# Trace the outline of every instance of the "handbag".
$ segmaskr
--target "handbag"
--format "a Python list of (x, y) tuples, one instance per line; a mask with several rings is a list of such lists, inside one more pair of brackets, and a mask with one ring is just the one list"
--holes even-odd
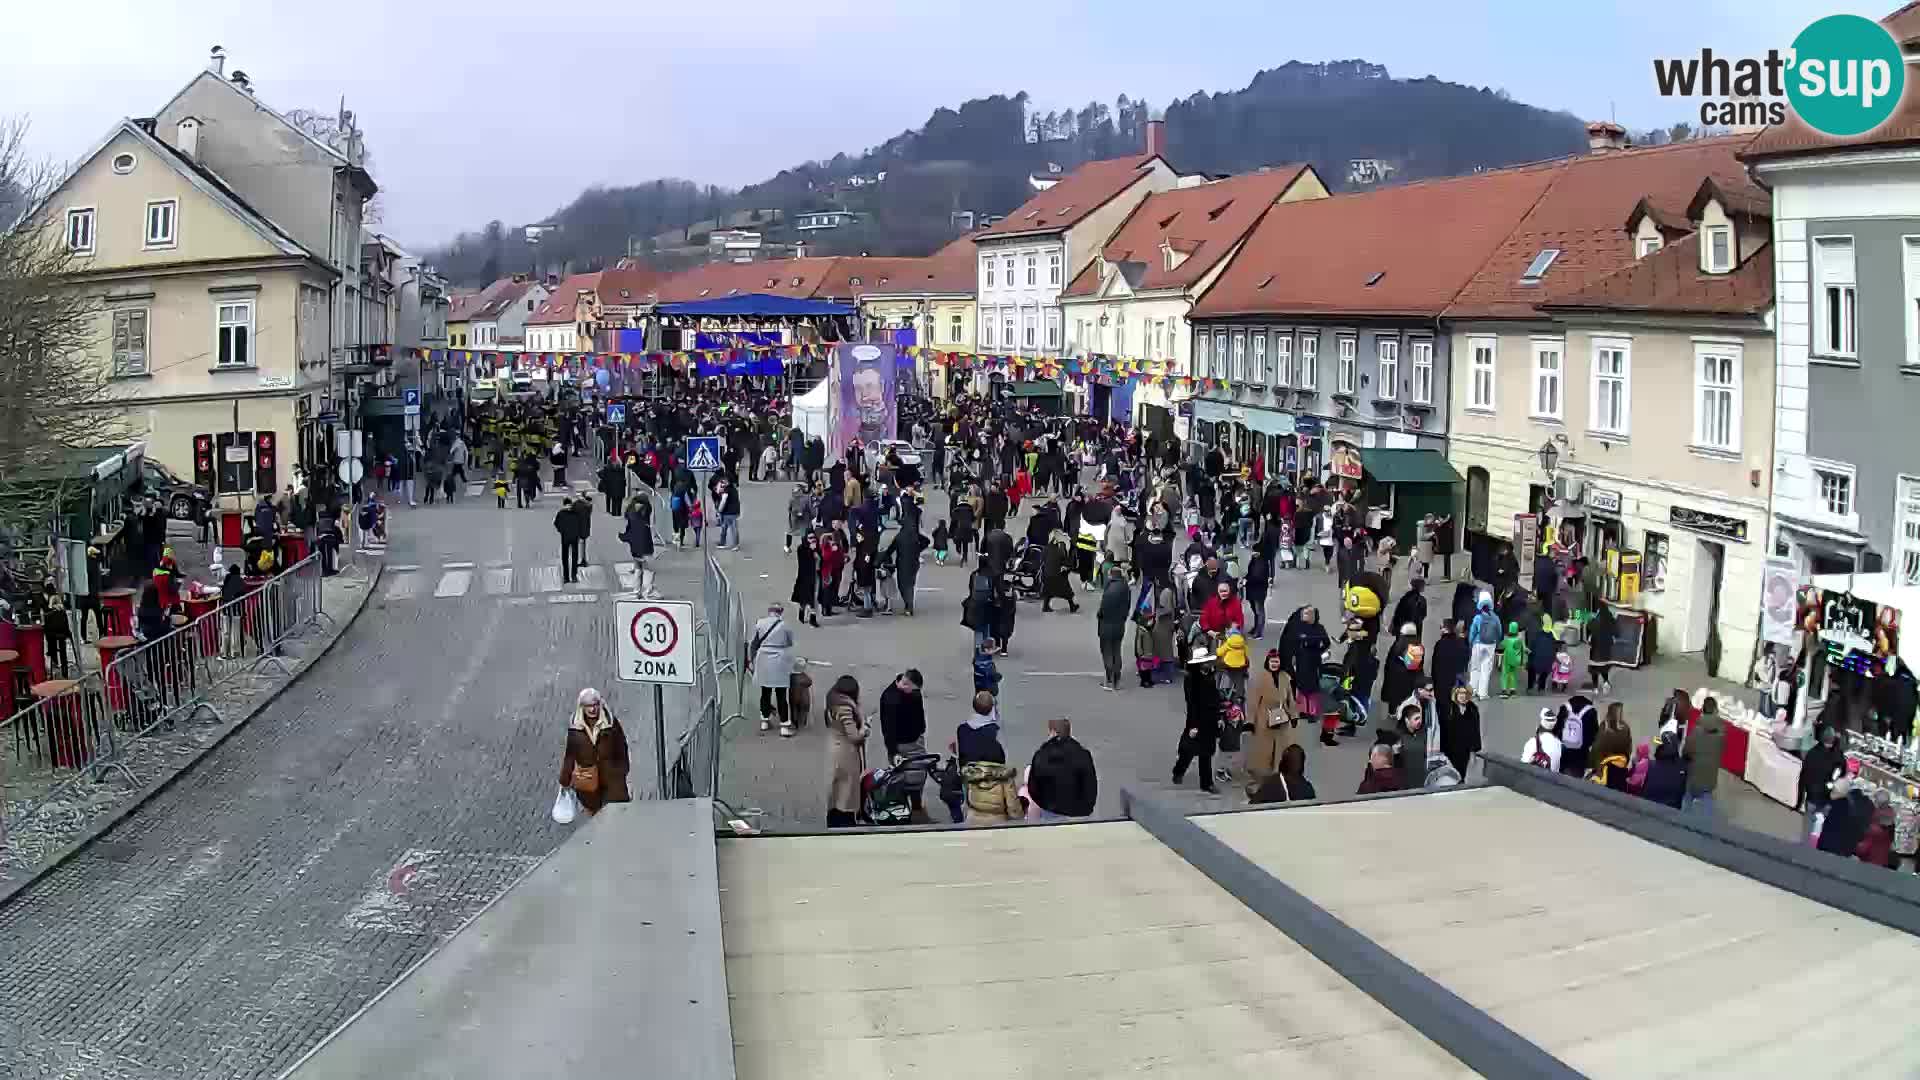
[(581, 765), (576, 762), (571, 779), (571, 790), (580, 794), (590, 795), (599, 791), (600, 781), (597, 764), (593, 765)]
[(570, 824), (577, 816), (581, 806), (573, 790), (560, 786), (551, 810), (552, 821), (561, 824)]

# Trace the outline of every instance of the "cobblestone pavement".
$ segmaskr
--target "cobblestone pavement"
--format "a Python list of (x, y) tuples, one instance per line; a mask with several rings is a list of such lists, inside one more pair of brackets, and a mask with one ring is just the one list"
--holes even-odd
[[(548, 815), (566, 716), (581, 684), (602, 686), (632, 731), (637, 773), (647, 774), (653, 753), (637, 708), (611, 687), (610, 605), (502, 595), (394, 598), (384, 583), (367, 611), (319, 666), (187, 774), (84, 851), (0, 909), (0, 1077), (176, 1080), (275, 1076), (565, 839)], [(389, 566), (499, 563), (527, 569), (558, 563), (550, 498), (537, 510), (497, 510), (490, 499), (394, 511)], [(625, 553), (604, 513), (597, 518), (589, 555), (608, 570)], [(698, 572), (688, 556), (666, 573)]]
[[(371, 566), (353, 568), (323, 582), (323, 610), (330, 618), (285, 641), (280, 658), (286, 666), (271, 665), (235, 676), (207, 696), (215, 714), (198, 709), (135, 740), (124, 736), (115, 763), (126, 768), (107, 771), (98, 783), (78, 783), (40, 809), (25, 825), (9, 830), (0, 849), (0, 891), (25, 878), (99, 821), (153, 784), (187, 767), (233, 723), (241, 721), (268, 695), (289, 682), (342, 633), (353, 612), (364, 602)], [(68, 781), (70, 771), (25, 773), (16, 768), (5, 777), (9, 797), (23, 797), (46, 788), (50, 780)]]
[[(799, 631), (798, 649), (815, 681), (814, 722), (792, 739), (760, 734), (753, 719), (730, 730), (721, 794), (770, 829), (824, 828), (826, 780), (825, 740), (817, 721), (827, 687), (838, 674), (849, 671), (859, 679), (867, 711), (877, 710), (879, 694), (897, 671), (916, 665), (927, 679), (928, 749), (943, 750), (971, 706), (971, 633), (958, 625), (967, 571), (953, 565), (922, 567), (916, 617), (881, 616), (868, 620), (842, 614)], [(1227, 808), (1246, 802), (1236, 785), (1216, 797), (1202, 795), (1191, 773), (1183, 789), (1172, 786), (1170, 771), (1183, 716), (1178, 684), (1143, 691), (1132, 679), (1115, 694), (1100, 690), (1100, 663), (1094, 636), (1092, 594), (1080, 593), (1081, 613), (1041, 613), (1038, 603), (1021, 604), (1009, 658), (1001, 658), (1003, 742), (1013, 762), (1023, 765), (1046, 736), (1046, 721), (1057, 714), (1073, 718), (1075, 735), (1094, 755), (1100, 779), (1099, 815), (1119, 816), (1122, 786), (1158, 792), (1191, 811)], [(787, 484), (749, 485), (744, 507), (742, 549), (720, 555), (746, 599), (749, 622), (761, 615), (768, 600), (786, 600), (793, 584), (794, 560), (781, 552)], [(1709, 683), (1697, 658), (1679, 656), (1639, 671), (1617, 671), (1613, 684), (1638, 738), (1644, 738), (1673, 686), (1693, 689)], [(1263, 641), (1249, 642), (1255, 665), (1275, 642), (1289, 610), (1316, 603), (1326, 615), (1338, 609), (1338, 589), (1332, 576), (1317, 567), (1277, 573), (1268, 602), (1271, 623)], [(1309, 742), (1309, 775), (1324, 798), (1353, 793), (1363, 775), (1371, 731), (1331, 749)], [(1733, 777), (1723, 777), (1720, 811), (1739, 824), (1786, 838), (1797, 837), (1798, 817)], [(1482, 705), (1485, 745), (1498, 753), (1517, 754), (1550, 699), (1521, 697)], [(1437, 637), (1441, 610), (1450, 603), (1453, 586), (1436, 584), (1424, 640)], [(947, 493), (935, 490), (927, 498), (926, 531), (946, 515)], [(869, 745), (870, 758), (883, 753), (877, 732)], [(1721, 681), (1717, 690), (1754, 696)], [(756, 718), (757, 701), (742, 711)], [(1123, 653), (1131, 661), (1131, 636)]]

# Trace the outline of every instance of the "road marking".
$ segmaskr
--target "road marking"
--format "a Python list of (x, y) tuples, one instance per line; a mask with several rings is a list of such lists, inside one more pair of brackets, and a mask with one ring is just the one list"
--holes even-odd
[(511, 592), (513, 583), (513, 572), (511, 568), (491, 568), (486, 570), (483, 582), (483, 591), (488, 595), (501, 595)]
[(619, 562), (614, 565), (614, 570), (620, 591), (632, 591), (638, 588), (638, 569), (637, 564), (630, 562)]
[(524, 606), (534, 604), (538, 598), (531, 596), (514, 596), (509, 598), (505, 601), (508, 605), (515, 606)]
[(411, 572), (421, 569), (418, 565), (392, 565), (387, 568), (387, 573), (391, 574)]
[(597, 601), (601, 598), (598, 594), (576, 593), (567, 593), (549, 596), (547, 601), (551, 604), (591, 603)]
[(589, 564), (579, 568), (577, 584), (584, 590), (603, 591), (606, 587), (606, 577), (604, 568), (596, 564)]
[(390, 583), (386, 595), (391, 599), (410, 599), (423, 592), (427, 584), (426, 577), (413, 573), (398, 573), (390, 572), (385, 576)]
[(559, 592), (562, 586), (561, 577), (561, 567), (552, 564), (533, 568), (529, 578), (529, 587), (536, 592), (548, 593)]
[(466, 562), (447, 562), (442, 564), (442, 570), (473, 570), (475, 563), (468, 561)]
[(447, 598), (464, 596), (471, 586), (473, 574), (470, 570), (452, 570), (444, 573), (441, 577), (434, 593), (435, 598)]
[(1102, 677), (1105, 673), (1098, 671), (1028, 671), (1015, 673), (1026, 676), (1047, 677)]

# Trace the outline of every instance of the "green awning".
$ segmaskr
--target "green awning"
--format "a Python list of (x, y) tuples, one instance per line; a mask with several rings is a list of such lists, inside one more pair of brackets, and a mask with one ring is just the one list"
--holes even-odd
[(1041, 379), (1024, 382), (1015, 382), (1010, 384), (1009, 393), (1015, 397), (1058, 397), (1064, 394), (1059, 383), (1053, 380)]
[(1362, 465), (1367, 475), (1377, 482), (1423, 484), (1459, 484), (1463, 480), (1438, 450), (1374, 448), (1360, 450)]

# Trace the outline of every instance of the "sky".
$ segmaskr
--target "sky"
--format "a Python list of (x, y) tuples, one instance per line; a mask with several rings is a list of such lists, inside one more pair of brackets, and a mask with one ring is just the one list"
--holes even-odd
[(1367, 59), (1400, 76), (1504, 87), (1518, 101), (1642, 129), (1694, 118), (1693, 109), (1655, 94), (1652, 58), (1696, 55), (1703, 46), (1737, 57), (1785, 46), (1810, 20), (1843, 10), (1878, 18), (1893, 8), (1837, 8), (1778, 0), (1621, 0), (1599, 5), (1513, 0), (1457, 4), (1388, 0), (1329, 5), (1226, 0), (972, 0), (965, 4), (744, 0), (718, 6), (647, 4), (554, 9), (484, 0), (437, 6), (382, 1), (85, 0), (14, 5), (5, 19), (14, 42), (70, 43), (12, 49), (0, 71), (0, 118), (27, 117), (32, 152), (59, 163), (81, 155), (123, 117), (152, 115), (201, 67), (217, 43), (273, 108), (335, 110), (343, 96), (360, 120), (383, 192), (383, 230), (410, 246), (432, 246), (496, 217), (510, 224), (535, 220), (567, 204), (585, 186), (633, 184), (665, 175), (737, 187), (807, 160), (861, 151), (970, 98), (1026, 90), (1039, 110), (1141, 96), (1157, 107), (1176, 97), (1243, 88), (1255, 72), (1293, 60)]

